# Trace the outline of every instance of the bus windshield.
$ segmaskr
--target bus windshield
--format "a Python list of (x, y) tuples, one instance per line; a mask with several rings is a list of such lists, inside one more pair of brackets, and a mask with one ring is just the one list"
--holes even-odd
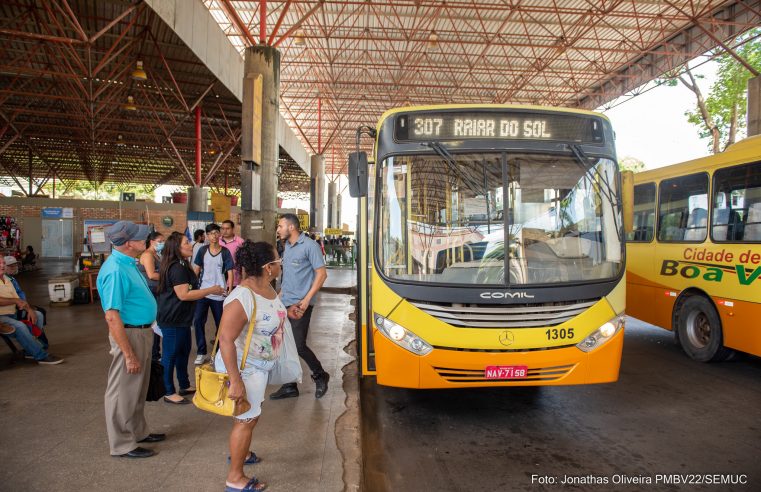
[(434, 148), (438, 155), (401, 155), (388, 157), (381, 162), (378, 196), (377, 251), (379, 268), (388, 279), (425, 283), (517, 286), (609, 280), (618, 276), (623, 265), (621, 219), (617, 202), (618, 193), (615, 162), (604, 157), (584, 162), (575, 155), (494, 152), (450, 154)]

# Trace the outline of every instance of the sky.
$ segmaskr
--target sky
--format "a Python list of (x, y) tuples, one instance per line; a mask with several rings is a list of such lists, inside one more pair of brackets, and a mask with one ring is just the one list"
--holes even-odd
[[(634, 157), (644, 162), (648, 170), (709, 155), (708, 141), (699, 139), (698, 127), (687, 122), (685, 112), (694, 108), (696, 101), (694, 94), (680, 83), (676, 87), (663, 86), (657, 87), (630, 99), (607, 111), (597, 110), (602, 112), (610, 119), (616, 135), (616, 145), (618, 158)], [(693, 72), (704, 77), (697, 82), (704, 96), (708, 94), (711, 84), (715, 81), (716, 63), (706, 63)]]

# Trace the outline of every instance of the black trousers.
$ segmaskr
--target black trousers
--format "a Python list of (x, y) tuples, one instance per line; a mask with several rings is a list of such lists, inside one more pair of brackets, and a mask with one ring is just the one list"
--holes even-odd
[(324, 371), (322, 365), (314, 353), (307, 345), (307, 339), (310, 321), (313, 310), (313, 306), (310, 305), (301, 318), (297, 320), (289, 318), (293, 332), (294, 337), (297, 348), (298, 354), (307, 364), (314, 375), (321, 375)]

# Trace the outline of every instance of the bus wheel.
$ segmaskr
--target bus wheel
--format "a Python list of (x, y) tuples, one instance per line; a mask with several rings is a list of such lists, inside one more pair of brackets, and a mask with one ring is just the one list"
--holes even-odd
[(699, 296), (691, 296), (682, 305), (679, 313), (678, 330), (678, 339), (685, 353), (694, 360), (705, 362), (725, 360), (732, 356), (733, 350), (724, 348), (721, 323), (719, 316), (712, 304), (706, 298)]

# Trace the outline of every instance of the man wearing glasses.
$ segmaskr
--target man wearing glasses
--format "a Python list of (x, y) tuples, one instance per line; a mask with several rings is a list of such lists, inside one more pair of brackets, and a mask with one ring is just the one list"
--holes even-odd
[(214, 295), (210, 294), (196, 302), (194, 318), (195, 335), (197, 348), (197, 356), (195, 360), (196, 365), (203, 364), (207, 358), (207, 346), (205, 332), (205, 327), (210, 307), (218, 331), (222, 315), (224, 296), (233, 289), (233, 274), (234, 264), (231, 252), (220, 244), (220, 226), (213, 223), (207, 225), (205, 229), (209, 244), (201, 247), (193, 260), (193, 269), (200, 278), (200, 290), (217, 285), (225, 290), (225, 295)]

